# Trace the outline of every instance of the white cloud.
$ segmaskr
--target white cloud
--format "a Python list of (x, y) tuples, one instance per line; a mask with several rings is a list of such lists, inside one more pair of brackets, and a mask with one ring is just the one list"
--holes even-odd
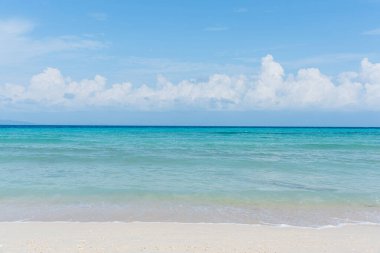
[(34, 38), (32, 34), (35, 27), (35, 24), (27, 20), (17, 19), (10, 19), (8, 20), (0, 20), (0, 65), (6, 66), (10, 64), (19, 64), (35, 57), (51, 53), (71, 50), (84, 49), (97, 49), (105, 46), (103, 42), (78, 36), (63, 36), (39, 38)]
[(0, 20), (0, 36), (2, 37), (6, 35), (14, 35), (23, 34), (29, 32), (33, 29), (34, 25), (34, 24), (29, 21), (20, 19), (10, 19), (8, 20)]
[(238, 8), (234, 9), (234, 12), (237, 13), (244, 13), (248, 12), (248, 9), (243, 7)]
[(261, 69), (258, 74), (252, 77), (244, 76), (231, 76), (223, 74), (214, 74), (205, 81), (198, 81), (184, 80), (174, 84), (163, 76), (158, 76), (156, 84), (136, 86), (128, 82), (112, 84), (107, 84), (106, 78), (97, 75), (93, 78), (76, 81), (68, 77), (64, 77), (58, 69), (48, 68), (41, 73), (32, 77), (28, 85), (14, 85), (10, 84), (0, 85), (0, 105), (3, 110), (15, 108), (22, 110), (58, 108), (74, 110), (98, 107), (112, 107), (120, 109), (137, 110), (168, 110), (177, 109), (228, 110), (263, 110), (272, 109), (279, 110), (283, 109), (310, 110), (380, 110), (380, 63), (372, 63), (367, 59), (362, 59), (361, 68), (358, 72), (344, 72), (333, 78), (325, 75), (315, 68), (300, 69), (296, 74), (286, 74), (282, 66), (269, 55), (262, 58)]
[(206, 27), (204, 30), (204, 31), (213, 32), (220, 32), (229, 30), (229, 28), (225, 26), (208, 26), (210, 27)]
[(92, 12), (88, 14), (88, 16), (98, 21), (103, 21), (107, 20), (108, 16), (106, 13), (102, 12)]
[(175, 74), (179, 76), (188, 75), (186, 76), (192, 77), (191, 73), (192, 74), (196, 74), (199, 76), (203, 76), (207, 73), (211, 73), (220, 72), (231, 74), (232, 73), (248, 73), (252, 72), (252, 67), (245, 64), (233, 64), (221, 63), (203, 62), (185, 61), (181, 61), (173, 59), (165, 58), (154, 58), (132, 57), (126, 57), (120, 60), (120, 64), (124, 70), (127, 74), (132, 73), (142, 76), (143, 75), (148, 75), (153, 73), (158, 74), (158, 73)]
[(363, 32), (364, 35), (380, 35), (380, 28), (376, 29), (370, 30)]
[(298, 59), (282, 63), (287, 67), (296, 68), (298, 68), (301, 66), (308, 66), (326, 64), (333, 64), (345, 62), (356, 62), (364, 58), (364, 57), (369, 54), (357, 53), (340, 53), (336, 54), (329, 54), (321, 55), (310, 57)]

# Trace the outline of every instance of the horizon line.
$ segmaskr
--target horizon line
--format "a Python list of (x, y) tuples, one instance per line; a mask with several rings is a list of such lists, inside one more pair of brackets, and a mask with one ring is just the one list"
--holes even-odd
[(27, 124), (0, 124), (0, 128), (3, 127), (74, 127), (72, 128), (79, 127), (77, 128), (84, 127), (106, 127), (113, 128), (111, 127), (120, 128), (150, 128), (148, 127), (157, 128), (216, 128), (380, 128), (380, 126), (323, 126), (319, 126), (287, 125), (152, 125), (116, 124), (42, 124), (38, 123), (38, 124), (29, 123)]

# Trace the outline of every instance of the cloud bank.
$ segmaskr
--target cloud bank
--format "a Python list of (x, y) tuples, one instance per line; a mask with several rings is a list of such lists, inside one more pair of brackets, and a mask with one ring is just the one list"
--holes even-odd
[(236, 110), (241, 111), (258, 110), (363, 110), (380, 111), (380, 63), (372, 63), (367, 59), (362, 59), (360, 71), (354, 72), (344, 72), (333, 78), (323, 74), (316, 68), (299, 69), (297, 73), (286, 74), (281, 64), (275, 61), (270, 54), (262, 58), (260, 71), (252, 76), (231, 76), (223, 74), (214, 74), (204, 81), (184, 80), (174, 84), (162, 76), (158, 76), (157, 81), (154, 85), (134, 85), (129, 82), (108, 84), (105, 77), (98, 75), (91, 79), (86, 79), (77, 81), (63, 75), (58, 69), (49, 68), (32, 77), (28, 85), (6, 84), (0, 85), (0, 110), (16, 110), (20, 111), (43, 110), (82, 110), (98, 108), (113, 108), (131, 110), (144, 110), (153, 111), (197, 109), (202, 110)]

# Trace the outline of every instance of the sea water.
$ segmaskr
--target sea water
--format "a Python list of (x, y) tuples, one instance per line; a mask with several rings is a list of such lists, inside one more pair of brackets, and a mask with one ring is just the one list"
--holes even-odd
[(262, 223), (304, 226), (319, 226), (361, 222), (380, 223), (380, 128), (294, 128), (220, 127), (115, 127), (93, 126), (0, 126), (0, 221), (38, 220), (47, 221), (152, 221)]

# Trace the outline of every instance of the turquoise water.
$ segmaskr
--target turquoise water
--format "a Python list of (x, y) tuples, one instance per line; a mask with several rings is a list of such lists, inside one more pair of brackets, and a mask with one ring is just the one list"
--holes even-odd
[(21, 220), (142, 221), (223, 222), (288, 224), (314, 226), (352, 222), (380, 222), (380, 128), (292, 128), (154, 127), (10, 127), (0, 127), (0, 220)]

